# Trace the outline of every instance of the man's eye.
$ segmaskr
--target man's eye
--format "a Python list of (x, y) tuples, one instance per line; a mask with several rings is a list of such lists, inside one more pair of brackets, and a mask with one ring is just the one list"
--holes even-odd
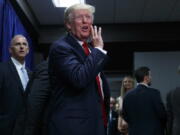
[(19, 43), (15, 43), (16, 46), (21, 44)]
[(23, 45), (27, 46), (27, 43), (23, 43)]

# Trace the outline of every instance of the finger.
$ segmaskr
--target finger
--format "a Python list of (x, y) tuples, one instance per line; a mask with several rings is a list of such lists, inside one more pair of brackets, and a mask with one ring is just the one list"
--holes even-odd
[(100, 37), (101, 35), (101, 31), (102, 31), (101, 27), (99, 27), (98, 34)]
[(94, 36), (97, 37), (98, 36), (97, 31), (97, 26), (94, 26)]

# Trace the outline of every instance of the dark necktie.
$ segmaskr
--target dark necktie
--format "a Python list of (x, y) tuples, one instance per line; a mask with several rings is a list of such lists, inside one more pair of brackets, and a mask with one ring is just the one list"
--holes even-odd
[[(103, 118), (104, 126), (107, 127), (107, 116), (105, 108), (104, 100), (103, 93), (100, 81), (100, 77), (98, 74), (96, 77), (96, 81), (98, 89), (98, 92), (101, 98), (101, 105)], [(85, 41), (82, 46), (86, 55), (88, 56), (90, 53), (88, 46), (88, 45)]]

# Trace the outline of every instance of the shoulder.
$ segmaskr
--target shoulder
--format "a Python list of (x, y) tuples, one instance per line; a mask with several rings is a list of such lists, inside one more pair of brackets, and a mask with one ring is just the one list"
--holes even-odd
[(12, 74), (11, 73), (10, 71), (12, 71), (11, 68), (12, 70), (11, 66), (12, 68), (13, 63), (9, 63), (11, 62), (9, 61), (5, 62), (1, 62), (0, 65), (0, 78), (4, 76), (8, 76)]
[(42, 62), (38, 64), (35, 68), (35, 71), (41, 69), (47, 69), (48, 67), (48, 61), (42, 61)]
[(72, 46), (68, 40), (67, 36), (64, 36), (62, 37), (58, 40), (52, 43), (51, 47), (50, 48), (50, 54), (54, 53), (58, 53), (62, 52), (62, 53), (66, 51), (72, 50), (73, 49)]
[(148, 88), (151, 92), (155, 93), (159, 93), (161, 92), (157, 89), (148, 87), (150, 88)]
[(150, 95), (153, 96), (157, 96), (161, 95), (159, 90), (154, 88), (148, 87), (146, 91), (146, 92), (150, 97)]
[(137, 93), (138, 88), (137, 87), (133, 89), (126, 92), (124, 97), (123, 100), (126, 98), (130, 97)]
[(143, 90), (144, 92), (153, 93), (159, 93), (160, 91), (159, 90), (148, 86), (143, 85), (139, 85), (135, 88), (139, 91), (139, 90)]
[(168, 92), (167, 97), (171, 97), (176, 98), (174, 97), (179, 98), (180, 92), (180, 87), (177, 87), (173, 89)]
[(7, 70), (9, 68), (6, 68), (10, 66), (10, 64), (14, 64), (10, 61), (6, 61), (8, 62), (1, 62), (0, 65), (0, 69), (3, 70)]
[(52, 49), (58, 47), (64, 47), (62, 46), (66, 47), (68, 45), (67, 38), (66, 36), (62, 36), (62, 37), (52, 43), (51, 47)]
[(36, 66), (33, 73), (33, 76), (37, 76), (35, 77), (40, 76), (48, 76), (48, 61), (44, 61), (42, 62), (37, 65)]

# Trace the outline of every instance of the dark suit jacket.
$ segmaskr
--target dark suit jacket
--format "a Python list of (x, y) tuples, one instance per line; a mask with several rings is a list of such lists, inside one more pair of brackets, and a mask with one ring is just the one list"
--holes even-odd
[(111, 117), (110, 119), (110, 114), (109, 113), (109, 116), (108, 129), (108, 135), (118, 135), (118, 133), (119, 133), (117, 128), (118, 120), (118, 113), (113, 110), (109, 112), (110, 113), (111, 113)]
[(50, 93), (49, 83), (48, 68), (48, 62), (46, 61), (44, 61), (38, 65), (37, 66), (34, 71), (30, 81), (29, 82), (27, 88), (30, 92), (28, 96), (27, 105), (27, 109), (25, 125), (25, 131), (24, 135), (41, 135), (44, 123), (43, 124), (44, 113), (49, 99)]
[(167, 130), (169, 131), (168, 134), (169, 135), (180, 135), (180, 127), (179, 129), (180, 123), (180, 87), (178, 87), (175, 89), (170, 91), (167, 96), (167, 107), (168, 121), (168, 125)]
[[(53, 91), (53, 98), (52, 109), (51, 107), (52, 112), (50, 116), (49, 127), (49, 134), (52, 135), (105, 135), (105, 129), (103, 124), (100, 97), (98, 93), (95, 77), (101, 72), (107, 59), (107, 55), (103, 54), (100, 50), (91, 47), (91, 54), (87, 57), (83, 50), (83, 49), (73, 37), (69, 35), (67, 35), (53, 44), (50, 52), (49, 59), (49, 67), (50, 83), (52, 87)], [(104, 98), (105, 105), (107, 115), (109, 108), (109, 91), (107, 83), (103, 73), (101, 73), (102, 82), (103, 82)]]
[(166, 122), (166, 114), (165, 109), (160, 96), (160, 92), (158, 90), (151, 88), (145, 86), (140, 84), (133, 90), (128, 92), (127, 95), (125, 95), (123, 102), (123, 114), (124, 118), (128, 123), (129, 131), (129, 135), (164, 135), (165, 126)]
[[(0, 64), (0, 135), (22, 135), (23, 132), (24, 120), (25, 107), (26, 99), (28, 91), (24, 91), (23, 88), (21, 81), (15, 66), (12, 62), (11, 59), (10, 61), (3, 63)], [(28, 73), (30, 73), (29, 70)]]

